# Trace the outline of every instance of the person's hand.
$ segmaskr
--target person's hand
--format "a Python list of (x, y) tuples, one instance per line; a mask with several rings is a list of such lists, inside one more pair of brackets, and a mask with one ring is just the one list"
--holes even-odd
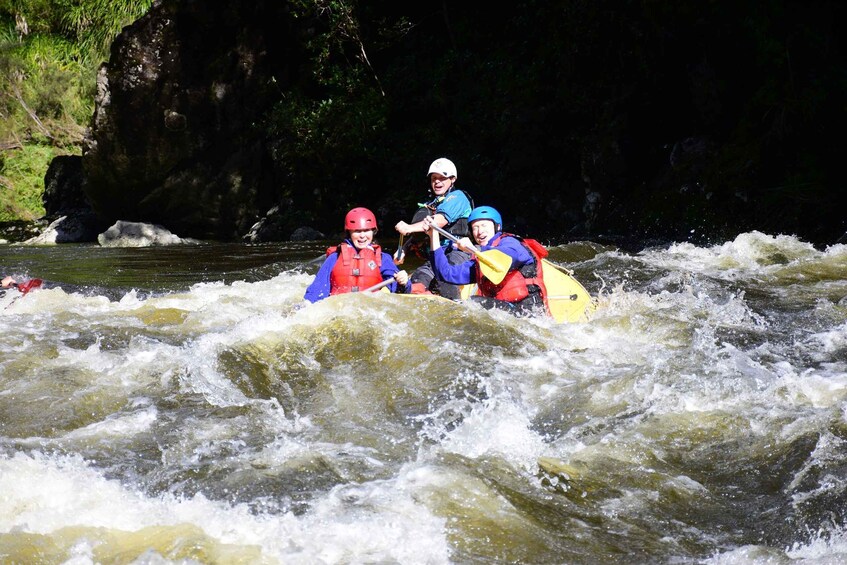
[(2, 288), (7, 288), (12, 287), (16, 285), (16, 281), (10, 276), (6, 276), (0, 282), (0, 286), (2, 286)]
[(404, 221), (399, 221), (395, 226), (396, 231), (405, 236), (412, 233), (411, 226)]
[(476, 248), (468, 237), (462, 237), (457, 243), (458, 248), (463, 251), (467, 252), (471, 252)]
[(423, 230), (425, 233), (429, 234), (432, 228), (435, 223), (434, 216), (427, 216), (421, 221)]
[(401, 286), (406, 286), (408, 282), (409, 276), (408, 278), (408, 274), (405, 270), (401, 270), (393, 275), (396, 282)]

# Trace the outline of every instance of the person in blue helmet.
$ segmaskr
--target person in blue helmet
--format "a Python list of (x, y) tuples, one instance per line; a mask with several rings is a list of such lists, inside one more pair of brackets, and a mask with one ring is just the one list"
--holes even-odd
[[(465, 237), (469, 235), (467, 218), (473, 207), (473, 202), (466, 192), (455, 187), (457, 179), (457, 170), (455, 164), (448, 158), (439, 158), (431, 163), (427, 175), (430, 186), (430, 194), (435, 198), (425, 203), (420, 203), (411, 223), (400, 221), (394, 227), (403, 237), (425, 232), (423, 219), (429, 217), (439, 227), (458, 237)], [(407, 292), (416, 293), (431, 293), (455, 300), (460, 298), (459, 286), (437, 279), (427, 253), (425, 262), (411, 274)], [(454, 246), (451, 241), (444, 241), (445, 256), (451, 264), (458, 264), (470, 259), (470, 254)], [(404, 250), (398, 250), (399, 256), (395, 256), (395, 262), (402, 265)], [(413, 245), (415, 240), (410, 236), (407, 243)]]
[[(447, 260), (439, 243), (439, 233), (431, 228), (432, 219), (424, 219), (426, 231), (430, 234), (435, 272), (439, 278), (457, 285), (477, 283), (477, 294), (470, 299), (480, 303), (485, 307), (503, 309), (518, 315), (535, 315), (549, 312), (546, 302), (546, 288), (544, 284), (541, 259), (547, 255), (547, 250), (535, 240), (522, 238), (502, 231), (502, 219), (500, 213), (492, 206), (481, 206), (473, 209), (468, 218), (471, 232), (480, 252), (496, 249), (508, 255), (512, 260), (509, 270), (500, 283), (496, 284), (485, 278), (476, 254), (469, 260), (454, 266)], [(473, 246), (469, 238), (462, 238), (457, 245), (460, 249), (471, 250)]]
[(304, 299), (313, 303), (323, 299), (331, 295), (361, 291), (389, 280), (393, 281), (387, 285), (391, 292), (404, 292), (409, 279), (406, 271), (399, 270), (388, 253), (383, 252), (380, 246), (374, 242), (374, 237), (377, 232), (377, 223), (374, 213), (366, 208), (359, 207), (351, 210), (346, 215), (344, 224), (349, 236), (339, 245), (328, 248), (326, 258), (314, 279), (305, 292)]

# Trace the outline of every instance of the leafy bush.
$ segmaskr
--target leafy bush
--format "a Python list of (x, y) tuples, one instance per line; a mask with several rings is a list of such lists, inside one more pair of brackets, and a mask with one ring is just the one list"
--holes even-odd
[(80, 153), (85, 129), (93, 113), (97, 67), (107, 58), (109, 45), (123, 27), (144, 14), (152, 4), (151, 0), (0, 0), (0, 148), (3, 152), (0, 203), (0, 220), (26, 219), (42, 215), (43, 177), (53, 157), (60, 154)]
[(44, 189), (44, 174), (51, 161), (59, 153), (56, 149), (48, 145), (32, 144), (26, 144), (22, 149), (6, 151), (0, 163), (0, 221), (25, 220), (33, 220), (43, 216), (45, 212), (42, 202), (42, 196)]

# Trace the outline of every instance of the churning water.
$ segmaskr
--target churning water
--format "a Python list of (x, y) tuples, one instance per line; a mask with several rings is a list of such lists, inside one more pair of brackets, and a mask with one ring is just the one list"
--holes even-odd
[(116, 250), (81, 246), (0, 248), (0, 263), (6, 272), (40, 277), (52, 283), (19, 299), (0, 299), (0, 562), (23, 563), (708, 563), (833, 563), (847, 561), (847, 246), (818, 249), (793, 237), (752, 232), (712, 247), (678, 244), (631, 253), (586, 242), (553, 247), (550, 259), (570, 268), (600, 304), (588, 323), (557, 325), (546, 319), (519, 319), (473, 305), (386, 295), (345, 295), (301, 308), (301, 297), (317, 266), (321, 245), (225, 246)]

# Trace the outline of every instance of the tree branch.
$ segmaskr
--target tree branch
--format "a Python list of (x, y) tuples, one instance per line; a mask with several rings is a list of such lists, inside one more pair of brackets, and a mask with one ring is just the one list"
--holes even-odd
[(12, 88), (14, 92), (13, 96), (19, 103), (30, 117), (36, 124), (39, 131), (49, 139), (53, 140), (54, 136), (49, 131), (43, 124), (34, 111), (30, 109), (24, 100), (19, 89), (18, 89), (16, 85), (12, 84)]

